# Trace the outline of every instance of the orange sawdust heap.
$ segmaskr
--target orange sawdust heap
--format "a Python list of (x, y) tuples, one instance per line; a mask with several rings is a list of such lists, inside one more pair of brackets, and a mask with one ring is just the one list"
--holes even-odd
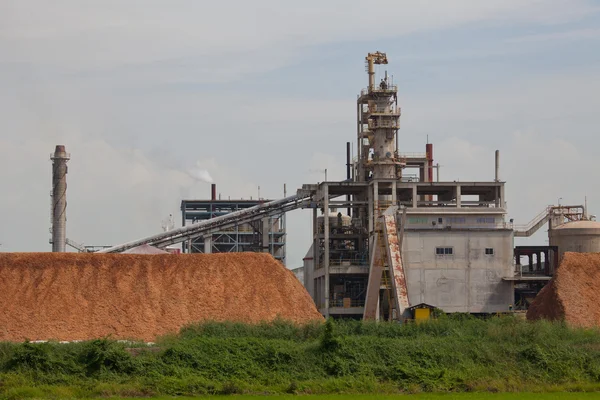
[(543, 288), (531, 304), (527, 313), (527, 318), (531, 320), (538, 319), (563, 320), (571, 325), (579, 327), (591, 327), (600, 326), (600, 253), (566, 253), (552, 280)]
[(44, 253), (0, 253), (0, 341), (47, 340), (85, 340), (107, 336), (117, 339), (139, 339), (152, 342), (159, 335), (176, 332), (184, 325), (205, 320), (222, 321), (237, 321), (253, 323), (273, 320), (278, 317), (298, 323), (302, 323), (322, 319), (309, 295), (294, 274), (268, 254), (248, 253), (172, 255)]

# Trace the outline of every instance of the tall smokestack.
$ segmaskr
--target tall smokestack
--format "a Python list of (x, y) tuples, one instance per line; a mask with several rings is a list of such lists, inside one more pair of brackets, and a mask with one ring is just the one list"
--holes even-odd
[(52, 252), (66, 252), (66, 188), (67, 190), (66, 176), (68, 171), (67, 166), (70, 156), (66, 151), (64, 145), (57, 145), (54, 154), (50, 155), (53, 163), (52, 174)]
[(500, 160), (500, 152), (501, 151), (497, 150), (495, 152), (495, 181), (498, 182), (499, 182), (499, 178)]
[(212, 183), (214, 184), (211, 184), (211, 200), (214, 201), (216, 200), (216, 184)]
[[(433, 144), (431, 143), (427, 143), (426, 146), (426, 152), (427, 172), (426, 181), (429, 182), (433, 182), (433, 166), (434, 168), (433, 161), (434, 161), (433, 154)], [(426, 198), (427, 201), (433, 201), (433, 196), (431, 195), (427, 195)]]
[(426, 156), (428, 164), (428, 171), (427, 182), (433, 182), (433, 166), (434, 168), (433, 161), (434, 161), (433, 154), (433, 144), (431, 143), (427, 143), (426, 146)]

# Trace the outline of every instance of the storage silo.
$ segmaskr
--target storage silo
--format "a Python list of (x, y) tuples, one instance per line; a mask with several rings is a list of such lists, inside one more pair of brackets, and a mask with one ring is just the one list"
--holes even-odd
[(558, 246), (559, 260), (561, 260), (565, 252), (590, 253), (600, 252), (600, 222), (588, 220), (579, 220), (570, 222), (557, 226), (549, 231), (550, 246)]

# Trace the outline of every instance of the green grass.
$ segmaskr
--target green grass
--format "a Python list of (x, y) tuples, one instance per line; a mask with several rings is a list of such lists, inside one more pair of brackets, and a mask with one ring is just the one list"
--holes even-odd
[[(16, 399), (42, 397), (62, 398), (122, 396), (208, 396), (232, 394), (413, 394), (441, 392), (449, 393), (476, 392), (479, 397), (461, 396), (457, 398), (480, 398), (486, 392), (584, 392), (600, 391), (600, 331), (572, 329), (561, 323), (529, 322), (510, 317), (484, 320), (459, 315), (422, 324), (363, 323), (354, 321), (301, 326), (279, 321), (270, 324), (250, 325), (227, 323), (208, 323), (186, 327), (177, 335), (161, 338), (157, 343), (159, 351), (145, 351), (134, 357), (125, 348), (130, 345), (104, 339), (83, 343), (9, 344), (0, 342), (0, 398)], [(537, 398), (535, 394), (522, 394), (529, 397), (488, 397), (493, 398)], [(544, 395), (544, 399), (565, 398), (553, 393)], [(414, 398), (428, 398), (423, 394)]]

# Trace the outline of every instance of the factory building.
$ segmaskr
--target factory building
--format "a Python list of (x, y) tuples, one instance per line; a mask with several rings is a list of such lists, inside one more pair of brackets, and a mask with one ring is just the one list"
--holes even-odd
[[(281, 212), (251, 222), (235, 224), (228, 227), (215, 229), (200, 236), (193, 237), (183, 242), (181, 250), (185, 253), (215, 253), (238, 252), (267, 252), (285, 265), (286, 261), (286, 242), (285, 213)], [(230, 199), (224, 200), (217, 198), (216, 185), (212, 183), (211, 190), (211, 198), (207, 200), (181, 200), (182, 223), (183, 227), (251, 208), (272, 201), (263, 199), (255, 200)]]
[[(403, 211), (398, 215), (401, 241), (401, 257), (410, 304), (426, 303), (450, 312), (490, 313), (507, 311), (513, 300), (513, 283), (502, 278), (513, 275), (513, 229), (506, 219), (504, 184), (498, 178), (497, 167), (495, 179), (485, 182), (439, 182), (439, 166), (433, 165), (433, 144), (426, 144), (425, 153), (404, 153), (400, 151), (398, 134), (401, 110), (397, 103), (397, 87), (387, 72), (379, 84), (375, 85), (374, 64), (387, 64), (387, 56), (378, 52), (367, 55), (369, 86), (360, 92), (357, 102), (357, 157), (351, 162), (348, 158), (347, 180), (342, 182), (323, 182), (316, 185), (305, 185), (303, 189), (311, 191), (313, 202), (313, 243), (304, 260), (304, 284), (324, 316), (359, 318), (365, 317), (369, 276), (377, 261), (373, 258), (375, 238), (383, 236), (378, 224), (381, 215), (392, 206)], [(382, 265), (384, 269), (381, 282), (371, 283), (379, 289), (377, 318), (393, 318), (394, 304), (389, 266)], [(433, 170), (437, 169), (437, 180), (433, 180)], [(499, 157), (496, 153), (496, 168)], [(412, 175), (407, 170), (416, 170)], [(490, 176), (493, 170), (490, 162)]]
[[(490, 181), (445, 181), (440, 178), (439, 164), (434, 164), (434, 144), (426, 143), (424, 152), (407, 152), (401, 147), (399, 135), (401, 110), (397, 102), (398, 88), (387, 71), (376, 84), (375, 66), (388, 64), (386, 53), (375, 52), (367, 55), (368, 86), (360, 91), (356, 105), (356, 158), (352, 153), (350, 142), (346, 143), (346, 180), (305, 184), (293, 195), (277, 200), (221, 200), (213, 184), (210, 200), (181, 200), (182, 227), (99, 251), (105, 253), (121, 252), (146, 244), (162, 248), (181, 242), (184, 253), (197, 253), (260, 251), (269, 253), (286, 264), (285, 213), (297, 209), (312, 210), (312, 242), (303, 260), (303, 267), (294, 271), (314, 300), (322, 315), (340, 318), (402, 320), (413, 307), (437, 308), (449, 313), (459, 312), (489, 314), (525, 308), (553, 275), (565, 251), (600, 252), (600, 224), (589, 217), (585, 206), (549, 206), (526, 226), (515, 226), (507, 217), (505, 182), (499, 178), (500, 156), (497, 150), (494, 161), (490, 153)], [(529, 237), (548, 223), (550, 242), (548, 246), (514, 246), (514, 237)]]

